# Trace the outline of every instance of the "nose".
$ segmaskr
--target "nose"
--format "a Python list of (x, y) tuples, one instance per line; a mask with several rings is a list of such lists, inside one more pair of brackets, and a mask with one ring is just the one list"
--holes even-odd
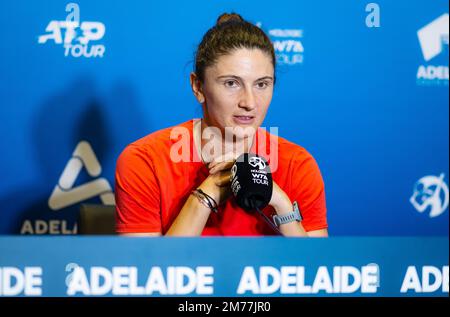
[(254, 94), (251, 88), (245, 88), (247, 89), (243, 90), (239, 103), (239, 107), (242, 108), (246, 109), (248, 111), (255, 109), (256, 105), (255, 95)]

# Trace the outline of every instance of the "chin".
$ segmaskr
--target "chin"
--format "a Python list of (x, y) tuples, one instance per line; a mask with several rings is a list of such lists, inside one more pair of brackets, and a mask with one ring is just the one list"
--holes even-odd
[(239, 139), (239, 141), (244, 139), (247, 138), (253, 138), (257, 129), (253, 126), (236, 126), (234, 133), (233, 133), (236, 138), (237, 142)]
[(242, 124), (238, 124), (232, 121), (228, 122), (224, 129), (225, 136), (229, 138), (232, 134), (236, 139), (237, 141), (240, 140), (254, 136), (256, 131), (257, 131), (258, 127), (253, 124), (251, 125)]

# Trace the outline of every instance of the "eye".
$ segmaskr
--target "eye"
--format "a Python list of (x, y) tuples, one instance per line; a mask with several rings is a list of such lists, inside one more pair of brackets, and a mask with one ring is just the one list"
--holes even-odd
[(235, 80), (226, 80), (224, 83), (225, 86), (229, 88), (233, 88), (238, 87), (239, 83)]
[(263, 82), (259, 82), (256, 84), (257, 88), (262, 89), (263, 89), (269, 86), (269, 82), (265, 81), (261, 81)]

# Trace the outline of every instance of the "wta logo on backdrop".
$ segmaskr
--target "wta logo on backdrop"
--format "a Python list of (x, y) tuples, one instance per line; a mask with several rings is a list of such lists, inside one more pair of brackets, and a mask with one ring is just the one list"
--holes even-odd
[(417, 34), (422, 53), (422, 56), (425, 62), (430, 62), (430, 64), (424, 64), (419, 66), (417, 72), (417, 85), (448, 85), (449, 76), (448, 61), (449, 31), (449, 14), (445, 13), (418, 30)]
[(45, 30), (46, 33), (39, 36), (38, 39), (38, 43), (44, 45), (52, 42), (57, 45), (60, 45), (64, 47), (64, 56), (66, 57), (71, 56), (76, 58), (81, 57), (89, 58), (94, 57), (103, 58), (105, 51), (105, 46), (98, 42), (104, 38), (106, 29), (104, 24), (102, 22), (94, 21), (80, 21), (80, 10), (77, 4), (72, 3), (66, 6), (66, 11), (70, 13), (64, 21), (55, 20), (51, 20), (48, 24)]
[[(304, 60), (304, 47), (302, 42), (303, 34), (303, 29), (285, 29), (277, 28), (268, 30), (267, 33), (272, 40), (278, 65), (289, 65), (302, 64)], [(255, 24), (261, 28), (263, 23), (259, 22)]]

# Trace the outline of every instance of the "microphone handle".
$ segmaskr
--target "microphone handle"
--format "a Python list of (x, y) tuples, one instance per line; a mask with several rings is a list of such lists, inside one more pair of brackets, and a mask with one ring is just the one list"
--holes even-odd
[(283, 236), (283, 234), (281, 232), (270, 220), (259, 208), (255, 207), (255, 208), (257, 211), (263, 218), (270, 227), (279, 235)]

